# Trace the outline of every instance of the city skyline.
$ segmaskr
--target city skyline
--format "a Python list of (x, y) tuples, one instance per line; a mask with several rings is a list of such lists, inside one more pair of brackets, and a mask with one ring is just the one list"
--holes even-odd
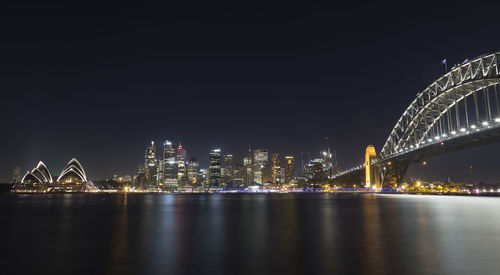
[[(323, 136), (329, 136), (332, 147), (336, 149), (341, 167), (350, 168), (363, 162), (364, 148), (372, 143), (379, 152), (396, 120), (416, 94), (445, 72), (441, 62), (445, 58), (450, 67), (467, 59), (498, 50), (500, 38), (491, 35), (494, 25), (486, 24), (477, 29), (460, 19), (461, 5), (446, 7), (444, 14), (436, 7), (421, 24), (413, 24), (426, 9), (418, 7), (393, 13), (390, 8), (377, 6), (360, 10), (352, 3), (341, 7), (292, 5), (262, 10), (242, 5), (219, 8), (208, 6), (183, 14), (184, 5), (160, 6), (156, 9), (125, 6), (102, 6), (101, 13), (87, 8), (76, 9), (61, 3), (31, 6), (9, 4), (10, 13), (1, 18), (11, 25), (0, 48), (6, 53), (5, 72), (1, 77), (7, 104), (0, 111), (1, 137), (0, 181), (10, 181), (13, 167), (20, 166), (25, 170), (41, 159), (61, 170), (65, 164), (62, 160), (77, 157), (87, 164), (87, 169), (93, 178), (105, 178), (115, 173), (126, 174), (136, 169), (144, 144), (150, 140), (160, 141), (170, 136), (183, 137), (183, 143), (205, 168), (208, 164), (208, 153), (211, 148), (220, 147), (241, 159), (249, 146), (299, 156), (301, 151), (314, 153), (323, 150)], [(480, 181), (499, 182), (494, 163), (500, 144), (493, 144), (431, 159), (424, 173), (421, 167), (410, 167), (409, 176), (422, 175), (438, 179), (452, 178), (462, 181), (467, 178), (467, 167), (474, 166)], [(445, 32), (432, 26), (452, 26), (462, 32), (460, 43), (454, 32)], [(480, 23), (489, 20), (478, 14), (472, 14), (471, 20)], [(68, 8), (75, 13), (70, 17), (58, 11)]]
[(497, 163), (500, 150), (500, 43), (498, 14), (500, 3), (451, 2), (309, 1), (264, 2), (166, 1), (157, 4), (101, 1), (97, 6), (87, 2), (9, 1), (0, 8), (1, 53), (0, 72), (0, 214), (2, 218), (0, 260), (1, 274), (409, 274), (500, 274), (500, 175)]

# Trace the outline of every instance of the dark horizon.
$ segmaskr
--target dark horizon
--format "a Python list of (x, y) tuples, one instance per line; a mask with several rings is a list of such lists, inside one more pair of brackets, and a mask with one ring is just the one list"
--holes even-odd
[[(22, 173), (42, 159), (56, 175), (72, 157), (81, 161), (91, 179), (101, 179), (116, 174), (135, 174), (138, 164), (144, 163), (144, 149), (151, 139), (160, 145), (169, 136), (182, 141), (189, 158), (195, 156), (205, 168), (210, 150), (217, 147), (235, 156), (235, 163), (239, 163), (251, 142), (252, 149), (265, 148), (272, 152), (294, 155), (300, 164), (300, 151), (311, 152), (311, 157), (325, 149), (325, 135), (336, 152), (342, 169), (362, 164), (365, 147), (371, 143), (379, 151), (397, 120), (416, 95), (445, 72), (441, 62), (446, 57), (449, 66), (483, 54), (500, 50), (500, 37), (493, 35), (500, 27), (490, 16), (468, 11), (466, 21), (463, 17), (470, 5), (433, 3), (432, 8), (425, 6), (383, 6), (379, 4), (312, 4), (277, 6), (252, 6), (239, 3), (217, 7), (210, 4), (197, 4), (196, 8), (174, 4), (150, 7), (102, 5), (97, 8), (72, 4), (8, 4), (1, 12), (0, 20), (4, 37), (0, 47), (5, 54), (1, 67), (1, 80), (4, 99), (0, 114), (1, 135), (0, 182), (9, 182), (13, 166), (21, 166)], [(429, 167), (412, 167), (407, 176), (431, 179), (464, 181), (468, 179), (468, 167), (472, 164), (477, 181), (500, 182), (495, 163), (500, 144), (491, 144), (429, 159)]]

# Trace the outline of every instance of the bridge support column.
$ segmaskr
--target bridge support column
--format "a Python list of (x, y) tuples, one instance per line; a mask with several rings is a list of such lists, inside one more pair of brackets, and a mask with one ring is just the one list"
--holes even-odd
[(377, 170), (375, 166), (372, 166), (372, 159), (376, 157), (376, 153), (375, 149), (373, 145), (369, 145), (366, 149), (365, 158), (365, 188), (374, 188), (378, 189), (380, 186), (380, 181), (378, 175)]

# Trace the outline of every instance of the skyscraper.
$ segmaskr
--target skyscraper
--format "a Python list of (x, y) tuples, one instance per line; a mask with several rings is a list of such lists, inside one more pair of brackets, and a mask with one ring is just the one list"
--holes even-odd
[(21, 178), (21, 170), (19, 166), (15, 166), (14, 168), (13, 166), (12, 177), (11, 183), (16, 183), (20, 182)]
[(175, 190), (178, 188), (178, 184), (177, 165), (175, 158), (176, 151), (173, 144), (172, 140), (167, 139), (164, 143), (163, 158), (163, 173), (164, 189), (169, 190)]
[(179, 142), (176, 153), (177, 174), (178, 183), (182, 186), (187, 184), (188, 182), (187, 174), (186, 159), (186, 150), (183, 149), (181, 142)]
[(277, 153), (273, 153), (272, 156), (272, 183), (275, 184), (280, 184), (280, 163), (279, 154)]
[(225, 154), (223, 160), (222, 177), (222, 181), (224, 185), (224, 186), (228, 187), (232, 186), (233, 174), (233, 156), (230, 154)]
[(268, 150), (266, 149), (257, 149), (253, 151), (253, 181), (258, 184), (262, 184), (266, 181), (266, 177), (269, 173), (266, 174), (266, 169), (269, 168), (268, 163)]
[(245, 181), (246, 171), (244, 165), (241, 164), (237, 164), (233, 166), (233, 169), (232, 186), (230, 187), (237, 188), (245, 187)]
[(244, 183), (246, 187), (251, 186), (253, 182), (252, 163), (252, 158), (250, 154), (243, 158), (243, 165), (245, 170)]
[(327, 151), (322, 152), (323, 160), (323, 168), (325, 172), (325, 175), (329, 180), (332, 176), (334, 164), (333, 161), (333, 155), (330, 150), (330, 146), (329, 148), (328, 146)]
[(213, 149), (210, 154), (209, 159), (208, 178), (209, 176), (208, 183), (208, 187), (212, 188), (216, 188), (220, 187), (221, 181), (221, 156), (220, 149)]
[(161, 189), (163, 188), (164, 181), (163, 178), (163, 159), (159, 158), (161, 159), (157, 159), (156, 172), (156, 180), (158, 188)]
[(192, 157), (188, 162), (187, 175), (189, 182), (191, 185), (195, 185), (198, 183), (199, 173), (199, 163), (196, 158)]
[(145, 164), (144, 166), (145, 170), (146, 184), (145, 188), (151, 190), (157, 189), (156, 177), (157, 173), (156, 172), (157, 168), (156, 167), (157, 163), (156, 156), (156, 147), (154, 141), (151, 141), (149, 146), (146, 147), (145, 154)]
[(285, 183), (289, 184), (290, 183), (291, 183), (294, 178), (295, 174), (295, 161), (293, 156), (285, 156)]

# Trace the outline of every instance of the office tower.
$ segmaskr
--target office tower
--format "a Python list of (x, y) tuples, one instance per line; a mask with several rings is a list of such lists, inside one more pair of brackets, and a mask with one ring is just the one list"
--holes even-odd
[(164, 181), (163, 178), (163, 167), (164, 169), (163, 163), (163, 159), (159, 159), (158, 158), (156, 168), (157, 166), (156, 174), (156, 178), (157, 186), (158, 186), (160, 190), (161, 188), (162, 190)]
[(145, 167), (143, 164), (139, 164), (138, 167), (138, 172), (136, 176), (135, 177), (135, 183), (136, 187), (140, 190), (145, 190), (147, 185), (146, 176)]
[(193, 157), (189, 160), (187, 170), (187, 175), (189, 182), (191, 185), (195, 185), (198, 183), (199, 173), (199, 163), (196, 158)]
[(293, 181), (295, 174), (295, 161), (293, 156), (285, 156), (285, 183), (290, 183)]
[(240, 188), (245, 187), (245, 183), (246, 171), (245, 166), (242, 164), (237, 164), (233, 166), (233, 170), (232, 185), (231, 187), (236, 188)]
[(280, 184), (280, 163), (279, 154), (277, 153), (273, 153), (272, 156), (272, 183), (275, 184)]
[(311, 168), (311, 180), (315, 182), (319, 182), (325, 179), (326, 177), (326, 172), (324, 169), (325, 164), (324, 163), (324, 159), (323, 159), (317, 158), (319, 159), (315, 159), (311, 160), (309, 164)]
[(175, 159), (176, 151), (174, 147), (172, 139), (168, 139), (164, 142), (163, 159), (163, 173), (164, 189), (172, 191), (178, 189), (178, 183), (177, 164)]
[(253, 182), (252, 164), (252, 160), (251, 155), (248, 155), (243, 158), (243, 165), (245, 169), (245, 175), (244, 179), (245, 187), (251, 186)]
[(156, 154), (156, 147), (154, 141), (151, 141), (150, 145), (146, 147), (145, 156), (145, 164), (144, 166), (145, 170), (146, 184), (146, 189), (152, 190), (157, 189), (156, 180), (156, 174), (157, 170), (156, 165), (157, 165)]
[(183, 149), (181, 142), (179, 142), (176, 153), (177, 173), (177, 177), (179, 185), (184, 185), (188, 184), (187, 172), (186, 161), (186, 150)]
[(267, 168), (269, 168), (268, 163), (268, 150), (266, 149), (256, 149), (253, 153), (253, 181), (258, 184), (261, 184), (265, 183), (268, 178), (266, 178), (266, 176), (268, 177), (270, 173), (266, 173)]
[(283, 185), (285, 184), (285, 179), (286, 169), (283, 165), (282, 167), (281, 165), (279, 173), (280, 184)]
[(269, 162), (268, 162), (264, 164), (262, 170), (262, 183), (266, 185), (272, 183), (272, 164)]
[(19, 166), (15, 166), (14, 168), (13, 166), (12, 177), (11, 183), (16, 183), (20, 182), (21, 178), (21, 170)]
[(176, 152), (176, 157), (177, 161), (186, 161), (186, 151), (183, 147), (180, 141)]
[(310, 162), (309, 162), (304, 166), (304, 170), (303, 177), (308, 180), (312, 179), (313, 175), (313, 164)]
[(208, 183), (207, 182), (208, 178), (208, 174), (207, 169), (200, 169), (199, 172), (199, 174), (197, 186), (202, 187), (208, 187)]
[(210, 154), (209, 158), (208, 179), (208, 187), (213, 188), (217, 188), (220, 186), (221, 182), (221, 150), (219, 149), (213, 149)]
[(230, 154), (225, 154), (223, 160), (222, 177), (222, 181), (225, 187), (226, 186), (232, 186), (233, 172), (233, 156)]
[(329, 147), (328, 146), (327, 151), (322, 152), (323, 162), (323, 169), (325, 172), (326, 177), (329, 179), (332, 177), (333, 169), (334, 168), (333, 155), (331, 152)]

